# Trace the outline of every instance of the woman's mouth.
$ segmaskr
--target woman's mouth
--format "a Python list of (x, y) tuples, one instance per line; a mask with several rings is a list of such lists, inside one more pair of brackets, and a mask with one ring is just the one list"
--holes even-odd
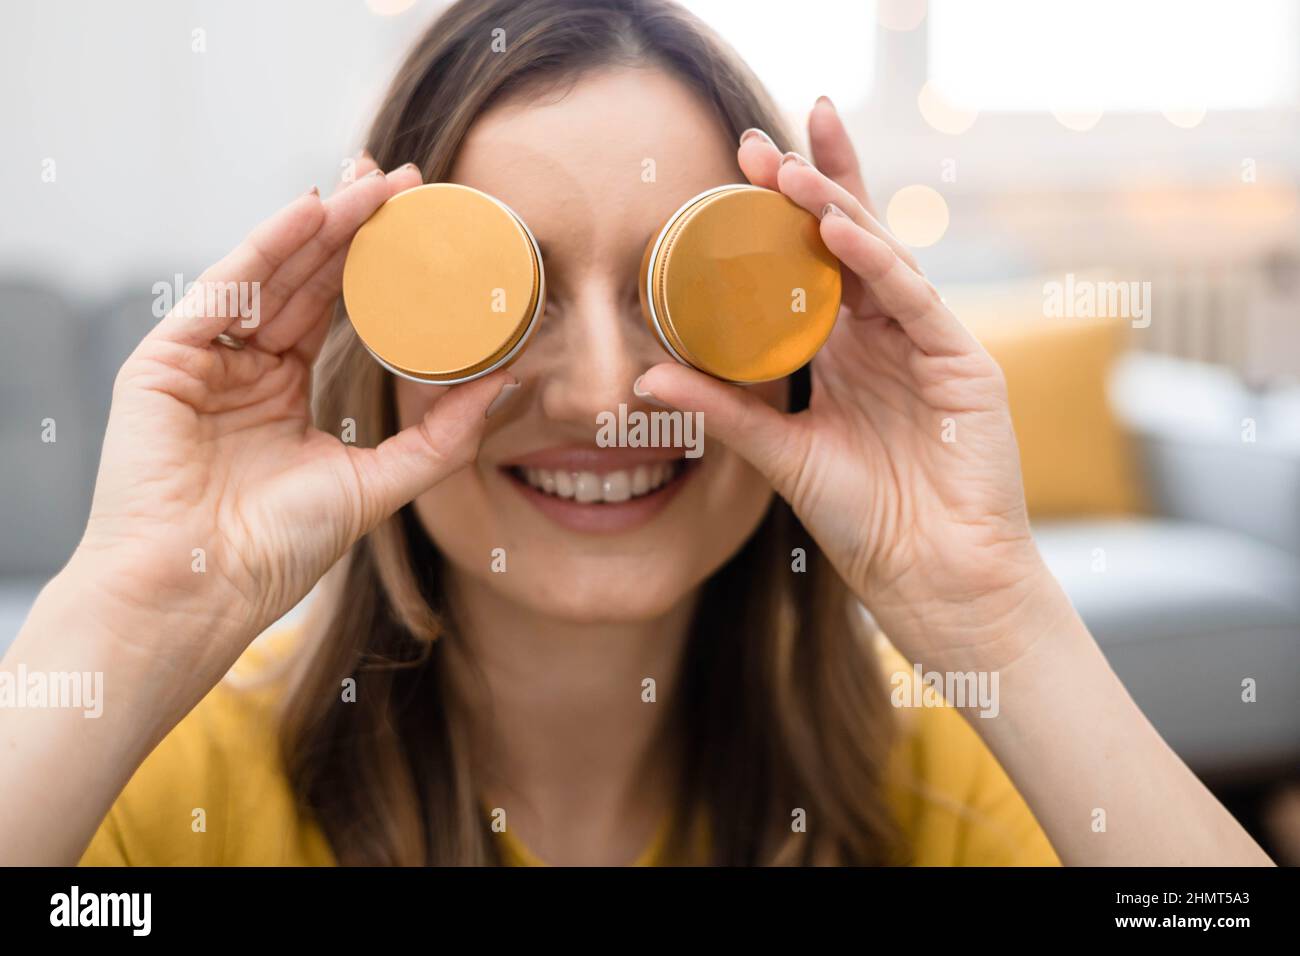
[(654, 493), (677, 477), (685, 467), (685, 458), (669, 462), (661, 462), (598, 474), (592, 471), (568, 471), (533, 467), (512, 469), (514, 476), (546, 494), (587, 504), (602, 503), (620, 503)]
[(626, 532), (646, 523), (668, 503), (695, 469), (697, 460), (684, 459), (681, 450), (655, 449), (638, 450), (579, 447), (545, 450), (499, 468), (524, 498), (557, 523), (572, 530), (600, 533)]

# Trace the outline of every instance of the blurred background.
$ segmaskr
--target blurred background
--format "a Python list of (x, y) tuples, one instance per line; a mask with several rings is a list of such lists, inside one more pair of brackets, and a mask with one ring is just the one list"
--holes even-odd
[[(1300, 864), (1300, 114), (1300, 4), (1285, 0), (807, 0), (686, 0), (746, 56), (798, 128), (817, 94), (828, 94), (850, 122), (879, 209), (1006, 370), (1037, 540), (1115, 668), (1156, 727), (1281, 862)], [(113, 374), (155, 318), (156, 285), (191, 281), (261, 218), (315, 182), (326, 188), (342, 174), (405, 47), (444, 4), (434, 0), (31, 0), (7, 5), (0, 40), (0, 197), (0, 408), (0, 651), (14, 635), (40, 585), (67, 559), (86, 517)]]

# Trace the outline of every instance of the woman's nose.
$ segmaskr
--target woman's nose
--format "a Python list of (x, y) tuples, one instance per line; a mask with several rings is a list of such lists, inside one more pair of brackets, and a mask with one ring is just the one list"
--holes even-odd
[(602, 412), (617, 412), (620, 403), (631, 406), (641, 404), (632, 391), (633, 382), (646, 368), (666, 358), (641, 319), (638, 305), (610, 289), (592, 288), (567, 302), (559, 323), (562, 327), (557, 349), (548, 368), (542, 390), (542, 406), (548, 418), (589, 424), (595, 432), (597, 415)]

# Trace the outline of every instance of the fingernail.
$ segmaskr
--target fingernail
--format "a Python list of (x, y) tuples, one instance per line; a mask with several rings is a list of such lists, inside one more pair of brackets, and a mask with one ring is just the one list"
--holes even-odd
[(781, 165), (786, 165), (790, 163), (795, 163), (799, 165), (810, 165), (806, 159), (796, 152), (792, 151), (783, 154), (782, 158)]
[(417, 170), (420, 168), (413, 162), (408, 162), (399, 168), (399, 170)]
[(742, 144), (755, 139), (774, 145), (772, 139), (762, 130), (758, 128), (748, 128), (740, 134), (739, 143)]
[(821, 218), (824, 219), (828, 216), (846, 216), (846, 214), (837, 206), (833, 203), (828, 203), (822, 208)]
[(304, 194), (304, 197), (308, 195), (318, 197), (320, 195), (318, 186), (314, 185)]
[(829, 97), (825, 95), (820, 95), (815, 102), (815, 106), (819, 105), (823, 105), (828, 107), (834, 111), (836, 109), (833, 103)]
[(384, 175), (383, 170), (378, 168), (368, 173), (365, 178), (372, 178)]
[(489, 418), (503, 406), (507, 403), (513, 394), (519, 389), (520, 385), (517, 381), (504, 385), (499, 393), (487, 407), (485, 411), (485, 418)]
[(671, 406), (657, 398), (644, 384), (644, 374), (636, 379), (633, 386), (633, 392), (635, 396), (650, 404), (665, 408), (670, 408)]

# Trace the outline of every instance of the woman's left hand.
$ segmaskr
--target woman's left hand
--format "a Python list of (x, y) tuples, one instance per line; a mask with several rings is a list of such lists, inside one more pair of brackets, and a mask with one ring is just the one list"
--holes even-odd
[(1048, 617), (1073, 613), (1042, 561), (1029, 531), (1017, 449), (1002, 371), (923, 276), (910, 253), (878, 221), (859, 172), (859, 162), (840, 118), (825, 98), (813, 109), (809, 125), (814, 165), (796, 154), (782, 154), (765, 135), (749, 131), (739, 144), (739, 165), (753, 184), (779, 191), (820, 218), (822, 239), (843, 264), (843, 309), (828, 341), (813, 361), (810, 407), (796, 414), (781, 413), (751, 392), (674, 363), (656, 365), (639, 380), (637, 389), (672, 407), (702, 411), (705, 430), (760, 469), (792, 507), (841, 575), (903, 653), (915, 661), (1001, 667), (1020, 655)]
[[(902, 654), (931, 672), (1000, 671), (998, 720), (969, 719), (1011, 778), (1067, 865), (1270, 865), (1270, 859), (1160, 737), (1132, 700), (1043, 561), (1030, 534), (1005, 384), (1000, 368), (948, 309), (907, 252), (876, 220), (844, 127), (828, 102), (820, 102), (809, 121), (815, 168), (752, 134), (739, 146), (740, 165), (753, 184), (775, 189), (821, 217), (821, 236), (843, 265), (845, 307), (828, 342), (813, 360), (810, 408), (792, 415), (780, 412), (754, 394), (678, 364), (657, 364), (641, 377), (638, 390), (670, 405), (703, 412), (704, 428), (767, 476)], [(1104, 806), (1113, 823), (1104, 840), (1089, 823)], [(844, 212), (822, 214), (828, 202)]]

